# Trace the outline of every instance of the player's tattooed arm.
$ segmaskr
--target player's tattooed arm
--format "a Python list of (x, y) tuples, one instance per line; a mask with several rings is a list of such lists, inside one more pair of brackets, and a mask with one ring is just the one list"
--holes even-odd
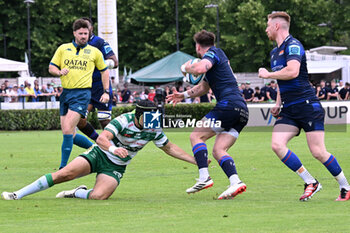
[(207, 93), (208, 93), (209, 89), (210, 89), (209, 84), (205, 81), (204, 80), (201, 82), (200, 83), (189, 90), (188, 93), (191, 98), (196, 97), (202, 96), (203, 95)]

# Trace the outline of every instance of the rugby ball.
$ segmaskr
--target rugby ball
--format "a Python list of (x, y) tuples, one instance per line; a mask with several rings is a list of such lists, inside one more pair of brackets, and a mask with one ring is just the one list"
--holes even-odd
[[(197, 85), (198, 84), (204, 79), (205, 75), (205, 73), (203, 74), (201, 74), (197, 76), (193, 74), (189, 73), (186, 73), (185, 81), (193, 85)], [(201, 59), (196, 58), (192, 60), (190, 64), (193, 64), (201, 61)]]

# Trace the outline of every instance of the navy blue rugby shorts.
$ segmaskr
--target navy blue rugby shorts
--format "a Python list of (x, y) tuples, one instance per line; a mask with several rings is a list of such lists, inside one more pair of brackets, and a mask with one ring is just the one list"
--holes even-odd
[(283, 107), (275, 123), (275, 125), (279, 124), (283, 124), (292, 125), (300, 129), (304, 129), (305, 132), (316, 131), (320, 130), (324, 132), (324, 120), (325, 114), (321, 104), (319, 101), (304, 101), (304, 102), (291, 105), (287, 107)]
[(73, 111), (78, 112), (84, 119), (86, 114), (88, 105), (91, 97), (91, 89), (89, 88), (83, 88), (79, 89), (63, 89), (63, 91), (61, 95), (60, 96), (60, 115), (63, 116), (67, 114), (68, 110), (69, 109)]
[(111, 84), (110, 85), (110, 89), (109, 87), (110, 92), (109, 96), (110, 98), (108, 103), (102, 103), (99, 101), (104, 92), (104, 90), (101, 82), (98, 83), (94, 82), (92, 84), (91, 95), (90, 104), (94, 106), (93, 107), (99, 110), (110, 111), (112, 110), (112, 104), (113, 98)]
[[(229, 131), (233, 129), (238, 133), (240, 133), (244, 127), (245, 127), (248, 122), (249, 114), (248, 109), (238, 105), (237, 106), (233, 106), (229, 108), (227, 107), (223, 108), (216, 106), (205, 116), (208, 119), (221, 121), (221, 129), (224, 131)], [(214, 130), (215, 131), (219, 132), (220, 131)]]

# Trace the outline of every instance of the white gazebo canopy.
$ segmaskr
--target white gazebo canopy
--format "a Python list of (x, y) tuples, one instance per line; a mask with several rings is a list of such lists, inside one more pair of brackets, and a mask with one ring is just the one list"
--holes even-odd
[(20, 62), (2, 58), (0, 58), (0, 72), (18, 72), (20, 77), (26, 77), (30, 76), (29, 73), (28, 64), (23, 62)]

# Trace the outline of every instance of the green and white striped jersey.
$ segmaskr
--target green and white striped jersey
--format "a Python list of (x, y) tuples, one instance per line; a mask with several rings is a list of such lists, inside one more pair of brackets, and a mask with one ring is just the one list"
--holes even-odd
[(162, 130), (162, 129), (140, 129), (136, 127), (134, 121), (135, 117), (134, 113), (130, 112), (121, 115), (113, 119), (105, 128), (105, 129), (113, 134), (114, 138), (109, 142), (117, 147), (122, 147), (128, 150), (129, 154), (126, 158), (121, 158), (117, 156), (112, 154), (108, 151), (102, 150), (113, 163), (120, 165), (125, 165), (129, 164), (132, 158), (136, 155), (138, 151), (142, 149), (148, 142), (153, 141), (156, 146), (159, 147), (165, 146), (168, 142), (168, 139)]

